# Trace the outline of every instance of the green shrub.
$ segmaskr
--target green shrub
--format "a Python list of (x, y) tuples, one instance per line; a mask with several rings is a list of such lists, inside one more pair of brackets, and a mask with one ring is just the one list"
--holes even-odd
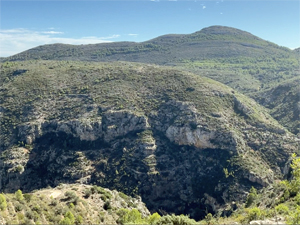
[(136, 209), (128, 210), (130, 209), (125, 209), (121, 208), (123, 209), (118, 210), (117, 214), (119, 215), (117, 222), (121, 224), (142, 224), (143, 222), (142, 218), (141, 217), (141, 213)]
[(68, 211), (65, 213), (65, 217), (70, 219), (70, 221), (73, 225), (75, 222), (75, 218), (73, 214), (71, 213), (73, 212)]
[(192, 219), (191, 219), (187, 216), (182, 215), (178, 216), (177, 216), (173, 214), (172, 215), (168, 215), (164, 216), (159, 219), (156, 224), (159, 225), (171, 224), (174, 225), (187, 225), (196, 224), (196, 221)]
[(96, 193), (101, 194), (102, 194), (101, 199), (104, 201), (108, 200), (106, 199), (111, 199), (112, 196), (110, 192), (106, 191), (104, 188), (100, 187), (99, 187), (95, 185), (95, 187), (94, 185), (91, 189), (92, 194)]
[(57, 206), (58, 202), (59, 201), (55, 199), (51, 199), (50, 205), (53, 206)]
[(26, 219), (25, 218), (24, 214), (20, 212), (18, 214), (17, 212), (17, 217), (19, 221)]
[(76, 193), (72, 191), (68, 191), (64, 194), (65, 196), (67, 201), (71, 202), (69, 203), (74, 203), (76, 206), (77, 202), (78, 204), (79, 198), (76, 194)]
[(31, 211), (27, 211), (25, 214), (25, 216), (29, 219), (34, 219), (34, 213)]
[(19, 190), (15, 192), (15, 196), (18, 201), (20, 201), (24, 200), (24, 198), (21, 190)]
[(84, 193), (84, 197), (87, 198), (88, 198), (93, 194), (91, 189), (89, 188), (87, 189), (85, 189)]
[(288, 224), (300, 224), (300, 206), (297, 206), (297, 209), (293, 212), (291, 214), (289, 218), (288, 216), (287, 223)]
[(125, 201), (128, 200), (129, 197), (125, 194), (121, 192), (119, 192), (119, 196), (125, 200)]
[(128, 209), (121, 208), (121, 210), (120, 208), (117, 212), (117, 215), (120, 217), (117, 219), (117, 223), (124, 224), (127, 222), (127, 214), (128, 214), (130, 210)]
[(295, 197), (294, 199), (297, 205), (298, 204), (300, 207), (300, 191)]
[(152, 224), (156, 224), (159, 220), (161, 217), (158, 213), (153, 213), (155, 214), (150, 215), (148, 219), (147, 218), (148, 223), (152, 225)]
[(15, 205), (15, 210), (18, 212), (23, 210), (23, 205), (22, 205), (18, 203)]
[(285, 190), (284, 193), (283, 198), (285, 199), (283, 200), (288, 200), (290, 198), (290, 194), (289, 190)]
[(74, 209), (74, 207), (75, 207), (73, 203), (70, 203), (69, 206), (70, 209)]
[(2, 211), (6, 209), (7, 208), (7, 204), (5, 196), (2, 194), (0, 194), (0, 210)]
[(141, 214), (137, 209), (133, 209), (129, 212), (128, 217), (129, 221), (132, 221), (134, 223), (141, 223), (142, 219), (141, 218)]
[(206, 220), (207, 224), (212, 224), (213, 217), (211, 213), (208, 213), (205, 217), (205, 222)]
[(40, 217), (38, 213), (35, 211), (33, 213), (33, 219), (36, 223)]
[(296, 154), (293, 154), (292, 157), (293, 158), (292, 162), (291, 167), (293, 170), (292, 172), (293, 178), (290, 182), (291, 191), (290, 189), (290, 191), (292, 195), (295, 195), (300, 192), (300, 158), (296, 158)]
[(33, 206), (32, 207), (32, 211), (34, 211), (38, 213), (41, 213), (42, 210), (40, 206), (39, 205), (35, 205)]
[(76, 193), (72, 191), (66, 191), (64, 195), (65, 195), (66, 199), (69, 200), (77, 197)]
[(23, 221), (19, 221), (21, 222), (18, 224), (25, 225), (32, 224), (32, 221), (30, 219), (26, 218), (25, 217)]
[(23, 194), (23, 196), (27, 203), (28, 202), (29, 203), (30, 202), (32, 198), (32, 194)]
[(105, 220), (105, 213), (103, 211), (98, 213), (100, 214), (98, 215), (101, 223), (103, 223)]
[(261, 210), (257, 207), (255, 207), (250, 209), (249, 208), (248, 214), (246, 218), (249, 220), (247, 221), (257, 220), (262, 218), (262, 214)]
[(289, 213), (289, 209), (286, 205), (282, 204), (279, 204), (279, 205), (275, 207), (276, 212), (282, 215), (288, 215)]
[(251, 206), (257, 198), (257, 191), (253, 186), (250, 190), (250, 193), (248, 194), (245, 206), (247, 208)]
[(75, 225), (76, 224), (83, 224), (83, 217), (79, 215), (76, 217)]
[(61, 225), (71, 225), (72, 224), (69, 218), (66, 217), (62, 219), (59, 223)]

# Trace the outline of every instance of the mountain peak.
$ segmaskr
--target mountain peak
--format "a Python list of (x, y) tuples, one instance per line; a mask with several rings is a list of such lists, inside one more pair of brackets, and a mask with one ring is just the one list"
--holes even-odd
[(216, 26), (212, 26), (204, 28), (197, 32), (196, 33), (208, 34), (213, 35), (239, 35), (257, 37), (248, 32), (235, 28), (225, 26), (215, 25)]

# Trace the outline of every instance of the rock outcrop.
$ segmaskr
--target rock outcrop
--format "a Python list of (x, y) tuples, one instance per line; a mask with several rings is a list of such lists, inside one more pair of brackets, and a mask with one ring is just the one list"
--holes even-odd
[[(24, 142), (25, 146), (4, 151), (0, 162), (1, 169), (1, 189), (7, 191), (14, 191), (20, 188), (28, 191), (49, 185), (54, 187), (60, 183), (76, 182), (81, 183), (96, 183), (103, 186), (118, 189), (130, 194), (136, 193), (141, 194), (148, 207), (157, 210), (162, 209), (167, 211), (191, 213), (194, 217), (198, 217), (195, 206), (209, 207), (213, 212), (220, 210), (223, 205), (246, 197), (247, 191), (251, 185), (260, 186), (266, 186), (274, 181), (274, 173), (263, 161), (255, 158), (242, 134), (243, 131), (225, 129), (221, 123), (209, 123), (207, 115), (201, 115), (191, 102), (170, 101), (161, 106), (156, 114), (151, 113), (149, 117), (126, 110), (116, 111), (110, 110), (93, 119), (62, 121), (37, 121), (18, 126), (18, 138)], [(238, 167), (238, 159), (243, 159), (246, 153), (248, 162), (254, 161), (252, 165), (246, 163)], [(221, 116), (212, 118), (217, 121), (227, 119)]]
[[(150, 210), (165, 213), (189, 214), (197, 220), (203, 218), (207, 212), (228, 211), (227, 206), (234, 202), (239, 203), (245, 200), (251, 187), (261, 188), (270, 185), (274, 180), (283, 178), (289, 170), (288, 161), (291, 153), (298, 151), (298, 139), (277, 123), (267, 112), (253, 101), (221, 84), (190, 74), (148, 65), (135, 65), (123, 63), (109, 64), (85, 64), (78, 62), (61, 66), (62, 71), (52, 69), (56, 62), (41, 62), (28, 63), (28, 67), (44, 68), (45, 73), (40, 78), (30, 70), (5, 84), (2, 89), (5, 99), (0, 96), (1, 114), (4, 120), (1, 124), (3, 141), (0, 146), (0, 191), (11, 192), (21, 189), (25, 192), (49, 186), (55, 187), (62, 183), (96, 184), (103, 187), (120, 191), (132, 196), (140, 195)], [(32, 90), (32, 82), (39, 79), (39, 88)], [(27, 97), (21, 92), (15, 86), (24, 88)], [(63, 83), (66, 79), (73, 83)], [(16, 105), (14, 98), (21, 103)], [(46, 82), (53, 84), (50, 88)], [(60, 76), (64, 73), (64, 81)], [(82, 86), (82, 82), (89, 85)]]

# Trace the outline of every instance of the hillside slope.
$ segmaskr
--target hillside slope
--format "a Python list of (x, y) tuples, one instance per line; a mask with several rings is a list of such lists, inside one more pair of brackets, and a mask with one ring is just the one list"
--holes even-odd
[(40, 46), (26, 51), (8, 58), (8, 60), (20, 60), (41, 59), (95, 61), (114, 61), (118, 60), (144, 62), (162, 64), (178, 62), (182, 59), (201, 59), (229, 57), (259, 57), (267, 55), (272, 56), (285, 55), (293, 52), (287, 48), (281, 47), (277, 45), (259, 38), (247, 32), (239, 30), (234, 28), (218, 26), (212, 26), (191, 34), (181, 35), (176, 34), (164, 35), (151, 40), (139, 43), (131, 42), (120, 42), (96, 44), (82, 45), (53, 44)]
[(259, 89), (271, 87), (286, 79), (291, 78), (297, 75), (294, 71), (299, 68), (299, 60), (292, 50), (277, 45), (259, 38), (247, 32), (233, 28), (220, 26), (212, 26), (191, 34), (183, 35), (164, 35), (142, 43), (126, 42), (120, 42), (85, 45), (74, 45), (56, 44), (40, 46), (10, 57), (6, 59), (10, 61), (19, 60), (45, 59), (48, 60), (69, 60), (92, 61), (127, 61), (179, 66), (183, 69), (187, 69), (221, 82), (244, 93), (255, 92)]
[[(4, 61), (27, 60), (37, 59), (56, 60), (95, 61), (125, 61), (149, 63), (163, 65), (175, 66), (182, 70), (208, 77), (227, 85), (236, 90), (249, 96), (253, 96), (255, 93), (268, 92), (268, 90), (276, 87), (282, 83), (300, 76), (299, 70), (300, 64), (298, 49), (292, 50), (264, 40), (247, 32), (230, 27), (218, 26), (212, 26), (191, 34), (174, 34), (164, 35), (142, 43), (126, 42), (119, 42), (76, 46), (72, 45), (57, 44), (40, 46), (5, 59)], [(294, 117), (287, 117), (279, 122), (297, 135), (298, 130), (291, 127), (291, 124), (297, 123)], [(293, 114), (292, 108), (270, 109), (277, 111), (276, 118), (286, 117), (283, 112), (288, 111), (287, 114)], [(282, 107), (285, 103), (283, 102), (277, 102)]]
[(291, 131), (296, 134), (300, 135), (300, 77), (298, 78), (288, 80), (275, 87), (265, 91), (254, 94), (253, 98), (259, 103), (270, 109), (270, 114), (277, 120), (282, 124), (284, 124)]
[(80, 184), (62, 184), (54, 188), (46, 188), (29, 193), (23, 193), (19, 191), (13, 194), (0, 194), (2, 202), (5, 198), (6, 205), (1, 204), (0, 213), (0, 223), (3, 224), (120, 224), (121, 215), (120, 211), (136, 209), (140, 211), (143, 218), (149, 217), (150, 214), (144, 203), (142, 203), (140, 198), (132, 198), (116, 191), (113, 191), (95, 186)]
[(102, 63), (38, 60), (40, 61), (6, 62), (1, 64), (0, 111), (2, 119), (1, 124), (1, 171), (0, 190), (7, 192), (22, 188), (25, 192), (48, 186), (56, 186), (60, 183), (78, 183), (95, 184), (124, 192), (130, 195), (139, 194), (150, 210), (169, 213), (188, 214), (197, 219), (203, 218), (208, 212), (201, 209), (207, 208), (209, 212), (234, 207), (231, 203), (244, 201), (251, 186), (260, 188), (288, 175), (290, 154), (299, 150), (299, 140), (274, 120), (264, 108), (245, 96), (222, 84), (207, 78), (172, 68), (128, 62)]

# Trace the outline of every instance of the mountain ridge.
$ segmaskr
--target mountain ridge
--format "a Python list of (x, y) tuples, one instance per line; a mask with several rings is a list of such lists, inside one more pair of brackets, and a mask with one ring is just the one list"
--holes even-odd
[[(39, 46), (1, 61), (17, 61), (38, 59), (51, 60), (92, 61), (101, 62), (126, 61), (147, 63), (177, 67), (182, 70), (205, 76), (225, 84), (236, 90), (252, 97), (257, 92), (273, 93), (267, 91), (279, 85), (286, 80), (293, 79), (299, 76), (299, 70), (300, 64), (299, 55), (296, 50), (289, 49), (264, 40), (248, 32), (235, 28), (223, 26), (211, 26), (190, 34), (169, 34), (160, 36), (144, 42), (118, 42), (82, 45), (76, 45), (56, 44)], [(293, 127), (294, 120), (292, 116), (285, 120), (281, 120), (283, 125), (287, 127)], [(298, 133), (297, 129), (292, 128), (292, 131)], [(282, 114), (285, 109), (279, 110)], [(285, 115), (278, 115), (279, 118)]]
[[(181, 42), (192, 41), (202, 41), (223, 40), (223, 41), (232, 39), (237, 40), (242, 40), (246, 39), (250, 40), (254, 42), (261, 42), (260, 44), (264, 43), (263, 45), (277, 48), (283, 51), (292, 52), (292, 51), (285, 47), (282, 47), (270, 42), (266, 41), (251, 34), (251, 33), (234, 28), (221, 26), (211, 26), (190, 34), (168, 34), (157, 37), (147, 41), (141, 42), (121, 42), (101, 43), (97, 44), (77, 45), (62, 44), (56, 43), (57, 44), (44, 45), (33, 48), (17, 54), (13, 56), (6, 58), (6, 60), (22, 60), (25, 54), (27, 54), (27, 59), (31, 59), (39, 57), (43, 59), (47, 59), (44, 55), (38, 56), (34, 56), (33, 52), (37, 53), (41, 48), (47, 48), (47, 51), (51, 51), (51, 47), (55, 47), (75, 49), (79, 51), (84, 51), (84, 47), (89, 50), (94, 49), (96, 53), (96, 49), (102, 50), (105, 48), (114, 48), (118, 47), (122, 48), (127, 47), (133, 47), (140, 48), (146, 45), (145, 51), (150, 52), (152, 51), (165, 50), (163, 45), (160, 50), (159, 45), (164, 44), (168, 45), (175, 44), (172, 42), (177, 42), (177, 44)], [(92, 58), (88, 54), (86, 60), (97, 61), (97, 60), (102, 61), (100, 58)], [(255, 44), (254, 43), (245, 47), (252, 47), (256, 48), (260, 46)], [(122, 52), (116, 52), (112, 54), (122, 54)], [(147, 44), (153, 44), (152, 46), (150, 45), (147, 49)], [(105, 56), (110, 56), (107, 52)], [(131, 53), (130, 51), (126, 53), (125, 54)], [(140, 49), (136, 49), (137, 52)], [(49, 59), (55, 59), (50, 57)], [(59, 49), (53, 50), (58, 51)], [(131, 61), (127, 59), (126, 61)], [(225, 36), (229, 35), (230, 37)], [(82, 57), (81, 60), (84, 60)], [(58, 58), (54, 58), (57, 60)]]

